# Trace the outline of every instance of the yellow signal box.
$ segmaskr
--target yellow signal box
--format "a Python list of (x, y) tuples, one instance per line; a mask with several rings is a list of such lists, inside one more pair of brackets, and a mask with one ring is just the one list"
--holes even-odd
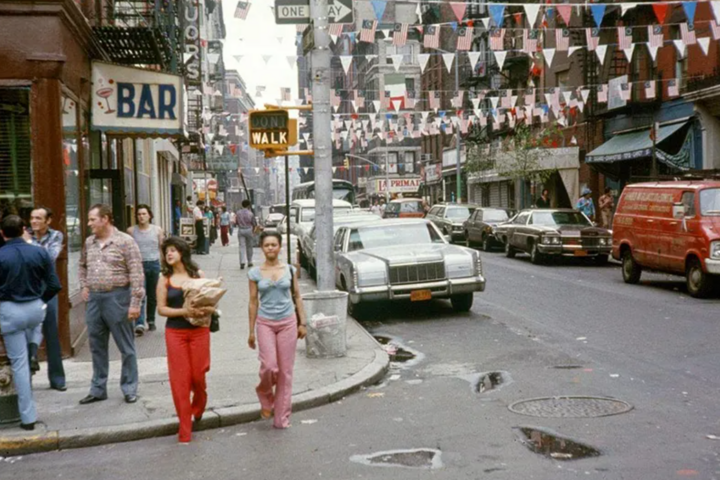
[[(287, 110), (279, 110), (256, 110), (250, 111), (249, 119), (250, 147), (263, 150), (284, 150), (294, 143), (290, 143), (290, 124)], [(295, 141), (297, 141), (297, 131), (295, 128)]]

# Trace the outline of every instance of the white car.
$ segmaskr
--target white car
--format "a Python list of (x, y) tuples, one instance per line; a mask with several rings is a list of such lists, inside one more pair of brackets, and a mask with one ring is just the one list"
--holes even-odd
[[(290, 207), (290, 232), (298, 237), (298, 241), (301, 265), (305, 266), (307, 263), (307, 256), (303, 251), (304, 236), (308, 234), (310, 230), (314, 225), (316, 212), (315, 199), (302, 199), (293, 201)], [(333, 199), (333, 214), (348, 213), (353, 209), (352, 205), (348, 202), (341, 200)]]

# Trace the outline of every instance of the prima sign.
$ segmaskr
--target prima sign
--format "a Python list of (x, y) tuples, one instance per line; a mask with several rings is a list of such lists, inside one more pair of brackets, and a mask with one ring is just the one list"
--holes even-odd
[(94, 62), (92, 68), (92, 129), (112, 134), (139, 134), (145, 136), (177, 136), (183, 134), (183, 92), (182, 77), (175, 75), (129, 67), (125, 67), (98, 62)]

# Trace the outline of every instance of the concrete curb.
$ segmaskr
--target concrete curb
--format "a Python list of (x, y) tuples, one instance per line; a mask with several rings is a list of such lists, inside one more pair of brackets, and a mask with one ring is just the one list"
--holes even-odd
[[(53, 430), (42, 433), (9, 435), (3, 436), (0, 432), (0, 455), (12, 456), (75, 448), (82, 448), (101, 445), (139, 440), (162, 436), (176, 435), (179, 424), (177, 418), (170, 418), (103, 427), (62, 430)], [(303, 392), (292, 397), (293, 412), (297, 412), (334, 402), (361, 388), (378, 382), (387, 372), (389, 365), (389, 357), (372, 336), (358, 325), (360, 329), (368, 335), (376, 345), (374, 359), (358, 372), (334, 384), (317, 389)], [(256, 403), (206, 410), (198, 430), (205, 430), (252, 422), (260, 419), (260, 408)], [(355, 321), (349, 317), (348, 321)]]

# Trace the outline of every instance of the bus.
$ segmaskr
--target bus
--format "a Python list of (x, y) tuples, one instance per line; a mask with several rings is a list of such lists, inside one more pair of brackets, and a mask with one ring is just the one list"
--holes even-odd
[[(353, 184), (349, 181), (338, 179), (333, 179), (333, 198), (336, 199), (346, 201), (355, 206), (355, 192)], [(292, 200), (307, 199), (315, 199), (315, 184), (314, 180), (309, 182), (301, 183), (294, 188), (292, 194)]]

